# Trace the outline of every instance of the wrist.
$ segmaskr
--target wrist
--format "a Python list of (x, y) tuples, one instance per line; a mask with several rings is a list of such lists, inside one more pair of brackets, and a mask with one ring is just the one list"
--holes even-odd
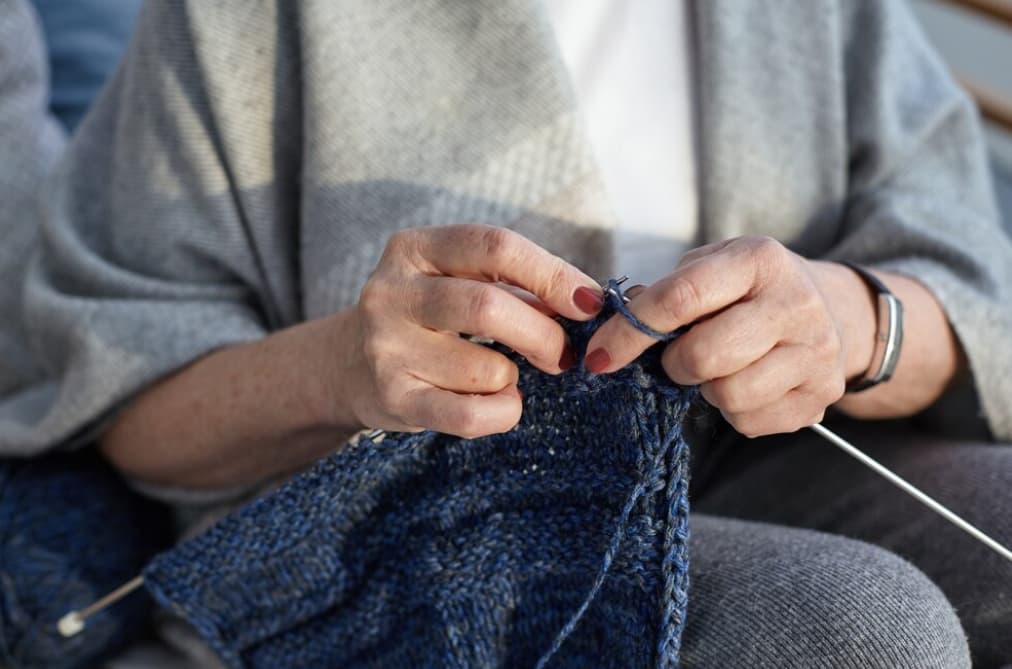
[(810, 261), (815, 269), (816, 282), (826, 301), (832, 317), (836, 324), (844, 354), (844, 369), (847, 381), (862, 377), (873, 363), (877, 326), (877, 295), (853, 269), (839, 263), (824, 261)]
[(355, 412), (353, 392), (356, 386), (355, 377), (355, 352), (359, 346), (358, 337), (357, 314), (354, 307), (304, 324), (308, 340), (302, 350), (307, 376), (313, 380), (305, 386), (312, 397), (307, 397), (307, 406), (311, 407), (312, 420), (319, 426), (350, 434), (365, 428)]

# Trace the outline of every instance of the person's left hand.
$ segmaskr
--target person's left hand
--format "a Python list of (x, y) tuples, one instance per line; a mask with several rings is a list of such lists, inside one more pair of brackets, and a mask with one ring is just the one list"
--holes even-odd
[[(794, 431), (822, 420), (826, 408), (841, 398), (845, 388), (845, 353), (841, 327), (820, 285), (821, 273), (843, 269), (840, 265), (808, 261), (770, 238), (743, 237), (701, 247), (687, 254), (671, 274), (634, 295), (628, 307), (644, 324), (664, 333), (692, 323), (691, 329), (667, 346), (661, 360), (672, 381), (685, 385), (700, 385), (703, 397), (718, 409), (735, 429), (749, 437)], [(637, 330), (618, 313), (596, 332), (588, 344), (585, 365), (593, 373), (606, 373), (621, 369), (657, 341)]]

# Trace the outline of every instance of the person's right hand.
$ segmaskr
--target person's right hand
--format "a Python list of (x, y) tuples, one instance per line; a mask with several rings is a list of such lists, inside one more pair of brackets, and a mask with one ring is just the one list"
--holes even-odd
[(492, 339), (517, 352), (542, 371), (555, 375), (575, 364), (564, 330), (551, 316), (557, 314), (576, 320), (587, 320), (599, 311), (602, 303), (601, 289), (593, 279), (519, 234), (503, 228), (472, 224), (411, 229), (393, 234), (378, 265), (362, 290), (353, 318), (355, 338), (338, 382), (347, 406), (360, 426), (396, 431), (433, 430), (469, 438), (507, 431), (521, 419), (521, 398), (516, 386), (519, 370), (505, 355), (459, 336), (464, 333)]

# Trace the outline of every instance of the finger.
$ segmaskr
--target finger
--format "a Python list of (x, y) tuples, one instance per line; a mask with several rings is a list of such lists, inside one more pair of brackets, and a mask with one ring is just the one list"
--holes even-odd
[(825, 413), (825, 405), (811, 401), (811, 397), (802, 389), (795, 389), (788, 392), (780, 401), (757, 410), (740, 414), (723, 413), (725, 418), (738, 432), (747, 437), (752, 438), (774, 434), (793, 432), (822, 421)]
[[(731, 243), (717, 252), (690, 263), (650, 286), (628, 304), (629, 310), (643, 323), (659, 332), (670, 332), (723, 309), (749, 294), (755, 282), (755, 266), (751, 261), (746, 247)], [(588, 343), (587, 369), (595, 373), (610, 372), (625, 366), (657, 341), (638, 330), (622, 314), (616, 314), (597, 330)]]
[(573, 355), (561, 325), (522, 300), (490, 283), (441, 276), (423, 277), (409, 288), (410, 312), (417, 323), (433, 329), (486, 337), (511, 348), (546, 373), (556, 374), (572, 366)]
[(775, 347), (759, 360), (734, 374), (704, 383), (700, 388), (701, 394), (712, 405), (731, 414), (740, 414), (756, 411), (781, 401), (788, 393), (804, 384), (811, 376), (812, 371), (803, 346), (795, 345)]
[(747, 300), (735, 304), (711, 318), (696, 324), (675, 341), (667, 346), (662, 356), (662, 363), (670, 378), (677, 383), (684, 385), (695, 385), (728, 376), (745, 369), (765, 356), (781, 341), (784, 326), (779, 319), (779, 314), (770, 314), (761, 301)]
[(709, 243), (695, 248), (682, 255), (675, 267), (681, 267), (697, 260), (701, 258), (721, 250), (736, 240), (735, 238)]
[(488, 347), (442, 333), (422, 330), (416, 337), (409, 373), (430, 385), (453, 392), (489, 394), (499, 392), (516, 384), (518, 380), (518, 367), (504, 355)]
[(522, 412), (521, 396), (514, 385), (495, 394), (481, 395), (463, 395), (429, 386), (423, 386), (412, 391), (408, 401), (409, 410), (405, 419), (410, 423), (440, 432), (466, 438), (474, 438), (508, 431), (519, 422)]
[(551, 318), (556, 318), (559, 314), (542, 301), (535, 295), (524, 289), (508, 284), (500, 282), (496, 284), (497, 287), (513, 295), (527, 304), (539, 312)]
[(536, 296), (557, 313), (571, 319), (586, 320), (598, 312), (603, 302), (602, 291), (597, 282), (570, 264), (517, 233), (505, 228), (473, 224), (429, 228), (420, 236), (421, 253), (440, 274), (493, 282), (502, 281), (524, 289)]
[(627, 289), (624, 294), (627, 298), (631, 299), (642, 293), (646, 288), (646, 286), (642, 284), (636, 284)]

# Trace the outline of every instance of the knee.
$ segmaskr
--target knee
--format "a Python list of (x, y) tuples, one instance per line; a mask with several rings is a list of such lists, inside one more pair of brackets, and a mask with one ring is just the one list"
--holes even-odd
[(695, 543), (693, 581), (685, 643), (685, 666), (876, 667), (895, 669), (955, 668), (971, 666), (966, 639), (955, 612), (940, 590), (916, 568), (895, 555), (871, 545), (831, 535), (751, 523), (721, 520), (736, 526), (714, 543), (705, 524), (696, 523), (693, 532), (702, 535)]

